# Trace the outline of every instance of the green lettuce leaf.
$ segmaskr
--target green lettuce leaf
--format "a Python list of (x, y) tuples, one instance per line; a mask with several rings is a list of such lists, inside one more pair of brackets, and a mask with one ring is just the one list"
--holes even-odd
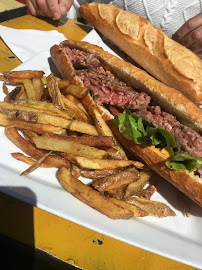
[(166, 166), (171, 169), (176, 170), (186, 170), (190, 172), (195, 171), (202, 163), (202, 158), (198, 158), (191, 156), (192, 155), (176, 152), (170, 159), (166, 161)]
[(171, 158), (166, 161), (166, 166), (171, 169), (176, 170), (187, 170), (190, 172), (195, 171), (202, 163), (202, 158), (197, 158), (190, 155), (186, 154), (179, 153), (175, 151), (176, 145), (175, 139), (172, 134), (168, 131), (164, 129), (160, 128), (155, 128), (149, 125), (145, 125), (140, 117), (128, 110), (124, 110), (124, 112), (122, 113), (115, 114), (115, 122), (123, 136), (130, 140), (133, 140), (137, 144), (143, 143), (147, 145), (154, 145), (156, 148), (165, 149), (171, 154)]

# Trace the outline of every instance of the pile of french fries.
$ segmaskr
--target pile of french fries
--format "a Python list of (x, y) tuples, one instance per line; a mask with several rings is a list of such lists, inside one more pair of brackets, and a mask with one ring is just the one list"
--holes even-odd
[[(129, 158), (122, 146), (118, 143), (112, 132), (96, 108), (84, 105), (83, 101), (87, 94), (89, 89), (70, 84), (67, 80), (60, 79), (51, 74), (45, 77), (42, 71), (15, 71), (3, 73), (0, 78), (3, 82), (3, 90), (6, 95), (4, 101), (0, 102), (0, 125), (5, 127), (5, 134), (22, 152), (10, 154), (16, 159), (29, 164), (29, 168), (20, 175), (25, 175), (31, 173), (39, 167), (54, 167), (58, 168), (56, 175), (58, 180), (62, 187), (78, 199), (112, 219), (128, 219), (134, 217), (154, 216), (159, 217), (174, 216), (175, 214), (167, 205), (150, 199), (156, 190), (156, 186), (149, 183), (151, 172), (144, 164)], [(79, 180), (80, 176), (91, 179), (90, 184), (85, 184)], [(9, 92), (7, 86), (13, 84), (13, 90)]]

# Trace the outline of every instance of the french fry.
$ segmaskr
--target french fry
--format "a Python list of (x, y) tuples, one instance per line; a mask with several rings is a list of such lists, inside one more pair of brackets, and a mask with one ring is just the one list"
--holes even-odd
[(94, 188), (101, 192), (109, 191), (109, 190), (120, 187), (121, 186), (129, 184), (134, 181), (135, 181), (139, 178), (139, 174), (138, 170), (134, 167), (129, 167), (122, 171), (112, 174), (111, 175), (95, 181), (92, 184)]
[(146, 188), (141, 190), (135, 194), (137, 197), (144, 198), (150, 200), (152, 196), (156, 191), (157, 189), (155, 185), (150, 185)]
[(136, 168), (143, 169), (144, 167), (144, 166), (141, 162), (129, 160), (115, 160), (101, 159), (97, 159), (82, 157), (77, 156), (76, 158), (75, 156), (75, 160), (79, 166), (83, 167), (81, 168), (100, 170), (111, 170), (115, 169), (120, 168), (131, 166), (135, 166)]
[(159, 218), (163, 217), (172, 216), (176, 216), (175, 212), (168, 206), (165, 204), (160, 202), (148, 200), (147, 199), (132, 197), (128, 197), (130, 198), (125, 199), (125, 201), (134, 205), (147, 212), (150, 216), (159, 217)]
[(47, 85), (49, 93), (52, 99), (52, 103), (55, 105), (57, 105), (64, 109), (65, 108), (62, 96), (58, 86), (58, 80), (54, 77), (52, 73), (47, 77), (46, 82), (47, 80)]
[(122, 200), (119, 200), (115, 198), (111, 198), (111, 199), (115, 204), (119, 205), (124, 208), (131, 210), (134, 214), (134, 217), (141, 217), (148, 216), (148, 213), (145, 211), (141, 209), (136, 206), (126, 202)]
[(5, 126), (13, 126), (17, 128), (29, 130), (36, 132), (40, 134), (48, 133), (59, 134), (66, 134), (65, 129), (55, 126), (30, 122), (23, 121), (19, 120), (11, 120), (7, 119), (6, 115), (1, 113), (0, 114), (0, 125)]
[(143, 170), (140, 172), (140, 176), (138, 180), (133, 182), (126, 187), (125, 192), (124, 198), (130, 197), (131, 196), (142, 190), (146, 184), (149, 180), (152, 174), (152, 171), (150, 170)]
[(73, 163), (72, 162), (70, 169), (71, 174), (76, 178), (79, 178), (81, 175), (81, 168), (75, 164)]
[(68, 80), (64, 79), (59, 79), (58, 77), (58, 86), (60, 90), (64, 88), (65, 88), (70, 84)]
[(89, 122), (88, 118), (85, 113), (84, 111), (77, 107), (77, 105), (73, 102), (67, 98), (63, 96), (63, 100), (65, 108), (67, 108), (67, 109), (72, 111), (74, 114), (76, 119), (81, 121), (88, 122)]
[(94, 147), (89, 147), (91, 146), (81, 144), (73, 141), (67, 137), (57, 136), (47, 136), (46, 135), (42, 136), (34, 137), (33, 140), (37, 148), (42, 149), (50, 150), (68, 153), (81, 156), (87, 157), (100, 158), (104, 158), (107, 154), (107, 152), (103, 150), (100, 150)]
[[(42, 157), (46, 152), (42, 150), (38, 149), (31, 143), (23, 138), (14, 127), (10, 126), (5, 128), (5, 134), (10, 141), (12, 142), (20, 149), (29, 156), (35, 159), (36, 160)], [(51, 165), (51, 167), (55, 167), (58, 168), (63, 165), (64, 166), (68, 167), (70, 166), (69, 161), (64, 158), (61, 157), (56, 155), (52, 155), (48, 157), (47, 156), (46, 163)]]
[[(93, 147), (101, 147), (106, 146), (110, 147), (114, 145), (115, 142), (114, 141), (112, 137), (102, 136), (96, 136), (84, 135), (82, 136), (68, 136), (68, 140), (72, 140), (70, 141), (79, 143)], [(105, 150), (104, 148), (103, 150)]]
[(65, 96), (67, 99), (71, 101), (80, 109), (88, 116), (88, 114), (86, 110), (79, 99), (80, 98), (78, 98), (75, 96), (71, 94), (69, 94)]
[(88, 178), (95, 180), (100, 179), (104, 177), (106, 177), (114, 173), (119, 172), (122, 170), (120, 169), (113, 170), (115, 169), (111, 170), (83, 170), (82, 172), (82, 176)]
[(103, 136), (110, 136), (114, 138), (116, 142), (116, 146), (113, 147), (118, 150), (121, 154), (122, 158), (126, 160), (128, 159), (125, 153), (125, 152), (122, 147), (118, 142), (114, 136), (111, 130), (102, 117), (100, 113), (96, 108), (92, 107), (90, 113), (91, 111), (91, 115), (94, 121), (99, 134)]
[(60, 88), (62, 93), (65, 95), (71, 94), (77, 97), (78, 98), (82, 99), (83, 98), (88, 94), (89, 90), (88, 88), (84, 87), (82, 87), (71, 84), (68, 85), (63, 87), (62, 86), (59, 81), (59, 88)]
[[(12, 157), (19, 161), (21, 161), (29, 165), (34, 165), (36, 163), (36, 159), (34, 159), (28, 156), (26, 156), (22, 153), (11, 153)], [(53, 167), (50, 165), (52, 164), (49, 164), (43, 161), (44, 162), (40, 163), (40, 167), (47, 168)]]
[(98, 136), (98, 133), (95, 127), (92, 125), (88, 123), (80, 121), (72, 121), (69, 127), (67, 128), (71, 131), (75, 131), (86, 134), (94, 136)]
[(124, 185), (120, 186), (120, 187), (108, 190), (108, 192), (107, 192), (109, 197), (118, 199), (119, 200), (123, 200), (124, 198), (125, 190), (127, 185)]
[(72, 119), (74, 116), (74, 114), (70, 111), (66, 109), (62, 110), (64, 109), (59, 108), (51, 103), (50, 103), (43, 101), (25, 100), (19, 100), (15, 102), (13, 102), (17, 105), (25, 106), (26, 107), (36, 109), (40, 111), (48, 111), (50, 115), (51, 111), (53, 114), (57, 114), (63, 117), (68, 119)]
[(26, 98), (27, 97), (25, 91), (25, 89), (23, 85), (20, 85), (16, 87), (9, 93), (8, 94), (4, 99), (5, 102), (13, 102), (17, 99), (21, 98), (24, 93)]
[(25, 79), (42, 78), (42, 77), (44, 74), (44, 72), (42, 71), (37, 71), (28, 70), (24, 71), (16, 71), (4, 72), (3, 74), (5, 78), (9, 81), (13, 83), (23, 83), (21, 82)]
[(26, 170), (19, 175), (21, 176), (29, 174), (38, 168), (45, 160), (51, 153), (51, 151), (47, 153), (38, 160), (33, 164)]
[(35, 132), (30, 130), (24, 130), (22, 131), (24, 138), (25, 136), (25, 139), (32, 143), (33, 143), (33, 142), (32, 138), (36, 136), (37, 136), (39, 135)]
[(0, 102), (0, 110), (4, 112), (6, 112), (7, 118), (11, 119), (15, 119), (34, 122), (44, 124), (48, 124), (56, 126), (63, 128), (68, 128), (71, 126), (72, 120), (68, 119), (67, 120), (68, 116), (63, 114), (58, 114), (53, 111), (45, 110), (39, 110), (35, 108), (27, 106), (10, 103), (2, 102)]
[(24, 92), (20, 92), (19, 95), (20, 96), (16, 99), (20, 100), (23, 99), (27, 99), (27, 95), (25, 90)]
[(122, 207), (116, 204), (109, 198), (92, 189), (90, 186), (86, 185), (76, 178), (72, 176), (70, 172), (63, 166), (62, 165), (57, 172), (57, 177), (60, 183), (64, 189), (65, 189), (81, 201), (85, 203), (98, 211), (112, 219), (118, 219), (122, 218), (124, 219), (128, 219), (134, 216), (134, 214), (132, 211)]
[(83, 111), (87, 118), (89, 123), (92, 123), (92, 118), (88, 112), (87, 112), (82, 103), (80, 99), (75, 96), (71, 94), (66, 95), (65, 97), (76, 105), (76, 107)]
[(33, 85), (32, 81), (29, 79), (23, 79), (23, 83), (26, 91), (26, 96), (27, 94), (28, 99), (35, 100), (36, 100), (36, 96)]
[(44, 92), (44, 86), (41, 79), (39, 78), (33, 78), (33, 80), (32, 81), (35, 94), (36, 100), (39, 101), (40, 101), (42, 96)]

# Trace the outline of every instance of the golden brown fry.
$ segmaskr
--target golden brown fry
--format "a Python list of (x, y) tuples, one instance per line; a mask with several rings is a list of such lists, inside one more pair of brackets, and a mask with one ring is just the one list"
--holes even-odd
[(70, 172), (63, 166), (62, 165), (57, 172), (57, 177), (61, 185), (74, 196), (83, 202), (112, 219), (128, 219), (132, 217), (133, 217), (134, 213), (132, 211), (122, 207), (116, 204), (109, 198), (92, 189), (90, 186), (86, 185), (76, 178), (72, 176)]
[(109, 197), (119, 199), (117, 200), (122, 200), (124, 199), (124, 195), (125, 191), (127, 185), (122, 185), (124, 186), (121, 186), (117, 188), (109, 190), (108, 191), (107, 193)]
[(5, 76), (0, 74), (0, 81), (6, 81), (7, 80)]
[[(25, 110), (24, 106), (29, 108), (29, 110), (36, 111), (48, 111), (49, 114), (56, 114), (61, 116), (67, 119), (72, 119), (74, 116), (74, 114), (68, 110), (59, 108), (51, 103), (50, 103), (43, 101), (25, 100), (18, 100), (13, 103), (17, 106), (18, 105), (23, 106), (24, 109)], [(2, 105), (4, 104), (0, 103), (0, 107), (3, 106), (7, 107), (6, 106), (8, 105)]]
[(124, 198), (130, 197), (131, 196), (135, 194), (144, 188), (144, 187), (149, 180), (152, 174), (152, 171), (150, 170), (142, 170), (140, 173), (140, 178), (136, 181), (133, 182), (126, 187), (125, 192)]
[(29, 174), (35, 170), (39, 167), (40, 167), (40, 166), (46, 159), (51, 153), (53, 151), (51, 151), (47, 153), (39, 159), (32, 165), (26, 170), (19, 175), (21, 176)]
[(42, 71), (37, 71), (28, 70), (24, 71), (16, 71), (4, 72), (3, 74), (6, 79), (11, 82), (16, 83), (23, 83), (21, 82), (25, 79), (42, 78), (42, 77), (44, 74), (44, 72)]
[(86, 157), (99, 158), (104, 158), (107, 154), (107, 152), (103, 150), (100, 150), (94, 147), (91, 147), (87, 145), (83, 145), (83, 144), (72, 141), (70, 137), (54, 136), (45, 135), (43, 136), (34, 137), (33, 140), (37, 148), (62, 152)]
[[(112, 137), (102, 136), (96, 136), (85, 135), (81, 136), (68, 136), (67, 138), (73, 142), (75, 142), (79, 143), (93, 147), (100, 147), (105, 146), (112, 147), (115, 143)], [(104, 148), (103, 150), (105, 150)]]
[(61, 152), (56, 152), (57, 154), (63, 157), (68, 160), (72, 163), (77, 165), (78, 166), (76, 163), (75, 157), (76, 159), (77, 155), (67, 153)]
[(0, 125), (5, 126), (13, 126), (17, 128), (29, 130), (36, 132), (40, 134), (48, 133), (59, 134), (66, 134), (66, 131), (60, 127), (43, 124), (36, 123), (23, 121), (19, 120), (11, 120), (7, 119), (6, 115), (1, 113), (0, 114)]
[(98, 133), (95, 127), (92, 125), (88, 123), (82, 121), (78, 121), (74, 120), (76, 121), (72, 121), (69, 127), (67, 128), (71, 131), (75, 131), (86, 134), (94, 136), (98, 136)]
[[(28, 156), (26, 156), (22, 153), (11, 153), (12, 157), (19, 161), (21, 161), (29, 165), (31, 165), (35, 164), (36, 160), (37, 159), (34, 159)], [(52, 167), (51, 164), (45, 163), (47, 162), (43, 162), (39, 165), (41, 166), (39, 167), (48, 168)]]
[(17, 99), (18, 99), (22, 92), (26, 91), (25, 90), (23, 86), (24, 85), (20, 85), (16, 87), (9, 93), (7, 95), (4, 99), (5, 102), (13, 102)]
[(61, 87), (59, 84), (59, 88), (60, 88), (62, 93), (65, 95), (71, 94), (77, 97), (78, 98), (82, 99), (83, 98), (88, 94), (89, 90), (88, 88), (84, 87), (77, 86), (75, 85), (70, 84), (64, 87)]
[(156, 191), (157, 189), (155, 185), (149, 185), (147, 188), (143, 189), (135, 194), (135, 196), (142, 198), (144, 198), (150, 200), (152, 196)]
[(81, 168), (75, 164), (73, 163), (71, 163), (70, 169), (71, 173), (75, 178), (79, 178), (81, 175)]
[(171, 208), (165, 204), (160, 202), (148, 200), (147, 199), (132, 197), (128, 197), (130, 198), (125, 199), (125, 201), (134, 205), (145, 211), (151, 216), (159, 217), (176, 216), (176, 215), (172, 209), (171, 211)]
[(36, 136), (37, 136), (39, 135), (35, 132), (30, 130), (24, 130), (22, 131), (24, 138), (25, 136), (25, 139), (31, 142), (32, 144), (33, 142), (32, 138)]
[(75, 116), (76, 119), (81, 121), (88, 122), (89, 122), (88, 118), (85, 113), (84, 111), (77, 107), (77, 105), (73, 102), (67, 98), (63, 96), (62, 95), (63, 99), (63, 100), (65, 108), (66, 108), (71, 111), (72, 111)]
[(19, 94), (18, 100), (25, 99), (27, 99), (27, 95), (25, 90), (24, 92), (20, 93)]
[(6, 81), (4, 81), (3, 83), (2, 90), (3, 88), (3, 93), (7, 95), (9, 94), (8, 87), (7, 89)]
[[(26, 154), (36, 160), (42, 157), (42, 156), (47, 152), (36, 148), (33, 144), (23, 138), (14, 127), (10, 126), (5, 128), (5, 134), (10, 141), (12, 142)], [(46, 163), (51, 165), (51, 167), (55, 167), (58, 168), (63, 165), (69, 167), (70, 165), (68, 161), (66, 159), (56, 155), (52, 155), (48, 157), (47, 156)]]
[(136, 206), (121, 200), (119, 200), (115, 198), (111, 198), (112, 201), (118, 205), (119, 205), (124, 208), (130, 210), (134, 213), (134, 217), (141, 217), (148, 216), (148, 213), (145, 211), (141, 209)]
[(122, 170), (120, 169), (113, 170), (115, 169), (111, 170), (83, 170), (82, 172), (82, 176), (88, 178), (95, 180), (102, 179), (100, 178), (106, 177), (114, 173), (119, 172)]
[(89, 114), (87, 112), (83, 105), (79, 99), (80, 98), (78, 98), (75, 96), (71, 94), (69, 94), (65, 96), (67, 99), (71, 101), (79, 108), (87, 115)]
[(32, 81), (29, 79), (23, 79), (23, 83), (26, 91), (26, 96), (27, 94), (28, 99), (32, 100), (36, 100), (36, 96), (33, 85)]
[(62, 96), (58, 86), (58, 81), (54, 76), (52, 73), (47, 77), (46, 81), (47, 79), (47, 85), (49, 93), (52, 99), (52, 103), (55, 105), (57, 105), (64, 109), (65, 108)]
[(75, 158), (75, 160), (80, 167), (88, 169), (104, 170), (108, 170), (126, 167), (131, 166), (135, 166), (136, 168), (143, 169), (144, 167), (144, 166), (141, 162), (129, 160), (117, 160), (99, 159), (95, 159), (83, 157), (79, 157), (79, 156)]
[(91, 106), (90, 113), (94, 121), (99, 134), (103, 136), (110, 136), (114, 138), (116, 142), (116, 146), (113, 147), (117, 150), (118, 150), (123, 158), (123, 159), (127, 160), (128, 159), (125, 153), (125, 152), (122, 147), (118, 142), (114, 136), (111, 130), (107, 124), (102, 117), (100, 113), (96, 108), (92, 107)]
[(32, 83), (33, 83), (33, 87), (35, 92), (36, 100), (39, 101), (40, 101), (42, 96), (44, 92), (44, 85), (41, 79), (39, 78), (33, 78)]
[(110, 147), (111, 148), (107, 147), (106, 147), (102, 148), (102, 149), (106, 150), (108, 154), (108, 158), (111, 159), (116, 159), (123, 160), (123, 156), (121, 155), (120, 151), (117, 150), (117, 149)]
[(129, 167), (122, 171), (111, 174), (111, 175), (95, 181), (92, 184), (94, 188), (101, 192), (108, 191), (112, 189), (117, 188), (121, 186), (129, 184), (134, 181), (135, 181), (139, 178), (139, 174), (138, 170), (134, 167)]
[(69, 85), (69, 81), (65, 79), (59, 79), (58, 77), (58, 86), (60, 90), (67, 87)]

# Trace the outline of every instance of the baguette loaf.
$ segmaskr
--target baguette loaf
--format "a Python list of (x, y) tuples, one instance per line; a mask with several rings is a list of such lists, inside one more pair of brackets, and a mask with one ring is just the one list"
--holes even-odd
[[(83, 86), (82, 81), (77, 77), (76, 72), (69, 58), (65, 52), (65, 48), (66, 46), (72, 49), (76, 49), (93, 54), (102, 62), (103, 66), (108, 68), (121, 80), (127, 83), (138, 91), (143, 91), (150, 95), (155, 102), (161, 105), (162, 108), (176, 116), (177, 118), (186, 123), (194, 129), (200, 132), (202, 131), (202, 124), (201, 109), (193, 103), (182, 94), (175, 89), (171, 88), (156, 80), (144, 71), (139, 69), (131, 64), (124, 61), (104, 51), (100, 47), (84, 42), (68, 40), (61, 43), (61, 46), (55, 45), (51, 48), (51, 57), (56, 66), (63, 77), (80, 86)], [(112, 120), (112, 116), (107, 110), (95, 103), (91, 96), (87, 95), (83, 101), (83, 105), (89, 109), (91, 106), (95, 106), (101, 113), (103, 117), (109, 124), (118, 140), (129, 150), (135, 155), (137, 156), (156, 172), (167, 180), (184, 193), (190, 198), (201, 206), (202, 206), (202, 179), (187, 171), (175, 171), (168, 168), (165, 164), (165, 162), (170, 156), (169, 152), (165, 150), (160, 150), (154, 146), (138, 145), (134, 143), (134, 142), (123, 137), (115, 126)]]
[(104, 4), (92, 3), (90, 4), (84, 4), (79, 8), (80, 15), (97, 29), (101, 33), (115, 44), (148, 72), (160, 81), (171, 87), (180, 91), (195, 103), (202, 104), (202, 61), (191, 51), (168, 37), (159, 29), (142, 17), (121, 9), (111, 4)]

